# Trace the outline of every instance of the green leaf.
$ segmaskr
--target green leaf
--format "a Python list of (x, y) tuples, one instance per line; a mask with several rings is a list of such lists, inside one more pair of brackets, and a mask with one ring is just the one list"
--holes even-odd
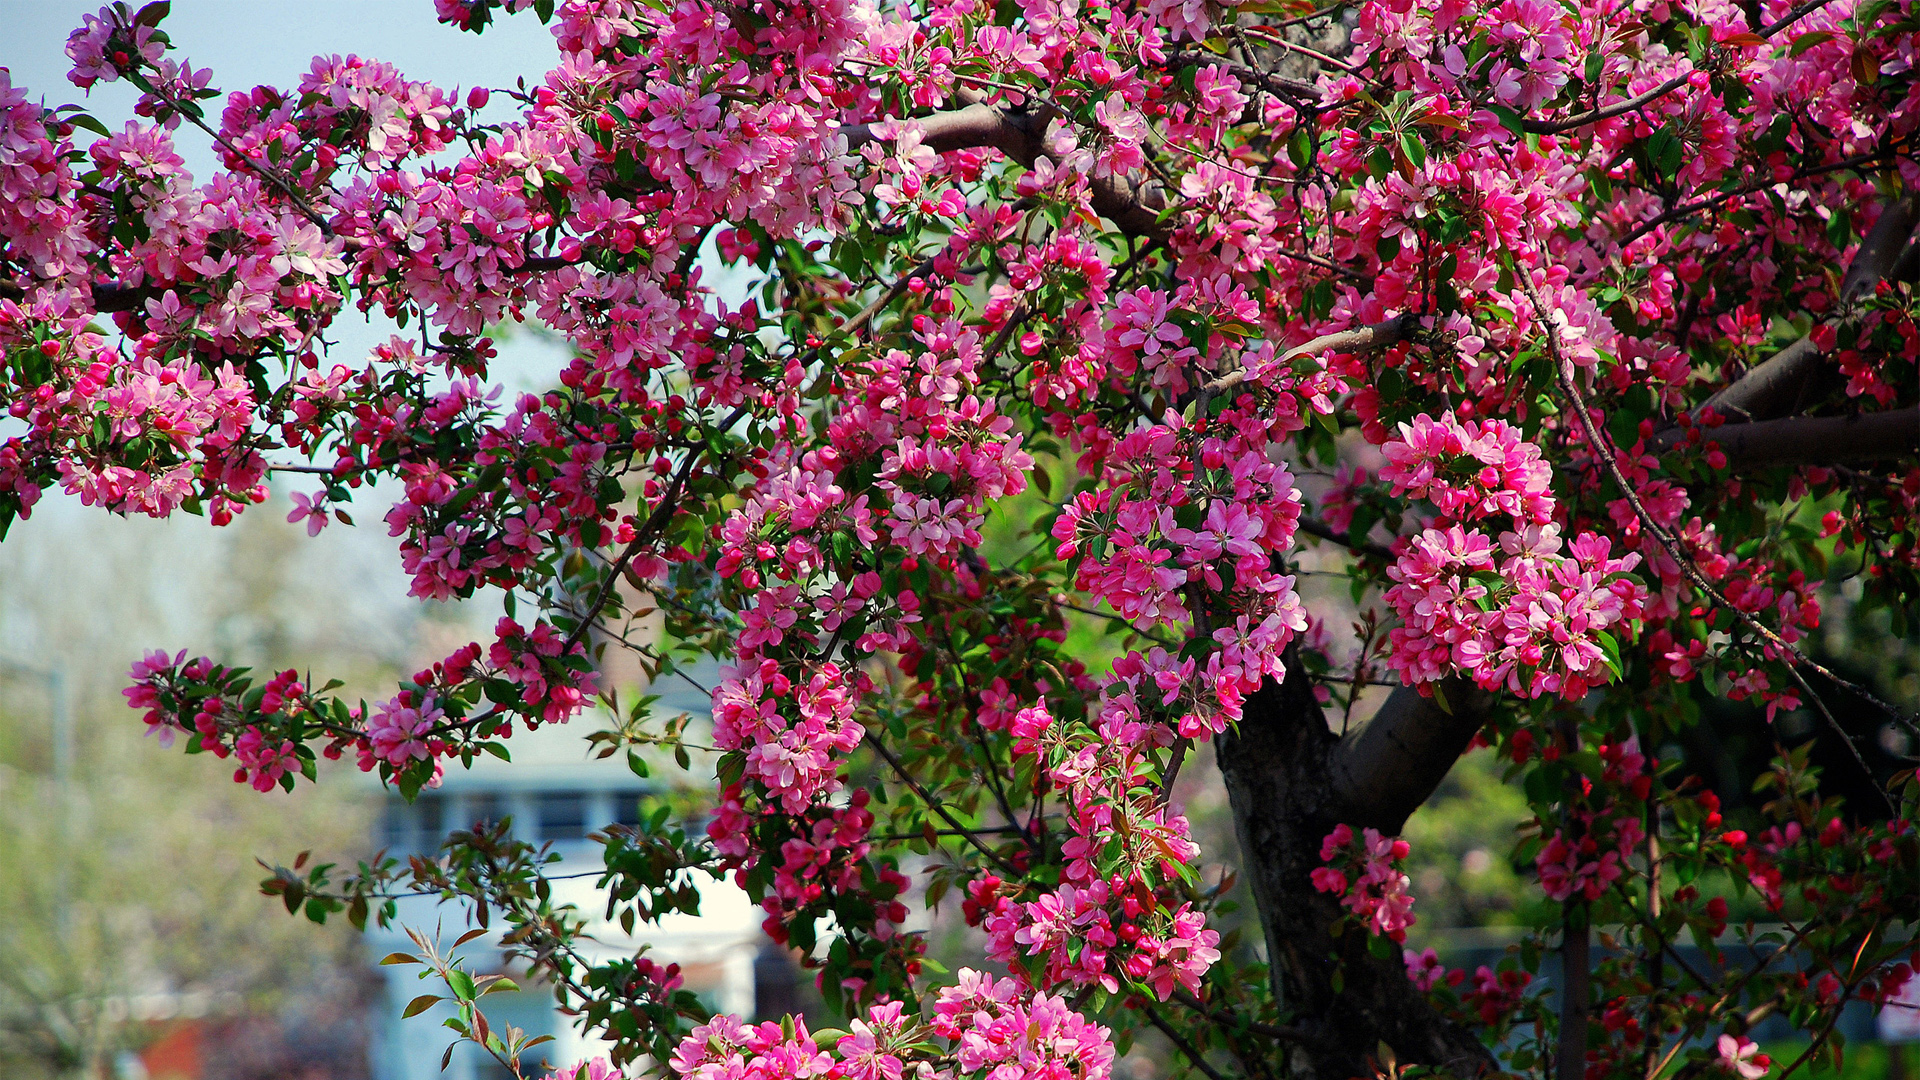
[(64, 118), (66, 122), (72, 125), (105, 137), (110, 137), (112, 133), (101, 121), (86, 113), (76, 113)]
[(1616, 679), (1622, 677), (1622, 667), (1619, 643), (1612, 633), (1603, 630), (1598, 632), (1596, 636), (1603, 650), (1605, 661)]
[(1798, 35), (1793, 39), (1789, 49), (1789, 57), (1797, 57), (1808, 50), (1818, 46), (1834, 39), (1834, 35), (1831, 31), (1817, 30)]
[(409, 1018), (417, 1015), (443, 1000), (439, 995), (425, 994), (412, 999), (402, 1012), (402, 1019)]
[(1490, 102), (1485, 106), (1487, 110), (1493, 113), (1503, 126), (1517, 135), (1524, 137), (1526, 133), (1524, 119), (1518, 112), (1504, 105)]
[(1646, 147), (1650, 162), (1661, 179), (1672, 180), (1679, 170), (1684, 154), (1684, 143), (1666, 127), (1662, 127), (1648, 139)]
[(1422, 141), (1413, 132), (1403, 132), (1400, 136), (1400, 147), (1415, 169), (1422, 168), (1427, 160), (1427, 153)]
[(464, 971), (456, 968), (449, 971), (446, 978), (449, 987), (454, 993), (458, 999), (464, 1002), (474, 1000), (476, 989), (471, 975)]
[(1288, 143), (1288, 154), (1291, 161), (1297, 168), (1305, 170), (1310, 165), (1314, 157), (1316, 146), (1312, 137), (1306, 127), (1302, 125), (1296, 127)]

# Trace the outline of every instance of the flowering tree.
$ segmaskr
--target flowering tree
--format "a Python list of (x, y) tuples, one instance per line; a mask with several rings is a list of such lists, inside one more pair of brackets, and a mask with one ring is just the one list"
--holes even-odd
[[(184, 653), (142, 659), (127, 695), (151, 728), (268, 792), (345, 755), (410, 796), (527, 728), (566, 721), (594, 702), (597, 652), (631, 647), (661, 676), (700, 651), (727, 658), (708, 748), (609, 694), (608, 752), (655, 743), (715, 753), (719, 789), (704, 831), (665, 818), (602, 833), (613, 913), (629, 925), (692, 905), (697, 876), (730, 874), (766, 909), (768, 933), (809, 955), (845, 1031), (709, 1016), (652, 957), (594, 964), (572, 947), (580, 920), (547, 900), (538, 854), (496, 829), (455, 832), (438, 860), (281, 872), (268, 887), (311, 917), (383, 918), (395, 884), (479, 899), (582, 1023), (615, 1041), (611, 1065), (679, 1076), (1098, 1078), (1147, 1026), (1207, 1077), (1507, 1071), (1559, 1076), (1783, 1075), (1836, 1054), (1839, 1010), (1898, 989), (1919, 901), (1911, 767), (1866, 805), (1823, 799), (1801, 748), (1776, 760), (1765, 831), (1731, 830), (1701, 782), (1658, 752), (1715, 694), (1813, 714), (1857, 758), (1834, 710), (1913, 721), (1806, 656), (1824, 577), (1848, 574), (1899, 620), (1920, 597), (1916, 26), (1913, 0), (1718, 3), (1371, 0), (1319, 9), (1298, 0), (923, 0), (879, 9), (856, 0), (436, 0), (443, 20), (470, 32), (522, 7), (551, 23), (564, 56), (501, 124), (480, 120), (490, 91), (433, 88), (372, 59), (321, 57), (293, 83), (227, 93), (170, 50), (163, 4), (107, 7), (71, 35), (72, 81), (130, 80), (140, 118), (112, 127), (74, 105), (47, 110), (0, 73), (0, 370), (13, 423), (0, 447), (0, 527), (55, 485), (111, 512), (231, 518), (263, 500), (270, 471), (303, 478), (293, 517), (317, 533), (379, 478), (405, 484), (386, 517), (420, 598), (504, 597), (508, 618), (375, 705), (354, 705), (292, 670), (265, 679)], [(1399, 948), (1414, 911), (1396, 833), (1461, 755), (1479, 746), (1507, 761), (1535, 811), (1516, 852), (1550, 902), (1532, 940), (1497, 967), (1464, 973)], [(1223, 774), (1265, 947), (1228, 949), (1208, 922), (1224, 897), (1171, 797), (1183, 762), (1210, 739)], [(575, 350), (553, 391), (506, 400), (486, 388), (491, 324), (534, 317)], [(910, 902), (960, 906), (1000, 973), (940, 973), (904, 924)], [(1295, 589), (1302, 557), (1345, 566), (1361, 618), (1337, 638)], [(474, 979), (421, 942), (476, 1042), (517, 1061), (523, 1039), (487, 1027)], [(406, 332), (368, 358), (327, 352), (322, 333), (350, 307), (385, 313)], [(1799, 1061), (1768, 1063), (1746, 1032), (1776, 1013), (1813, 1033)], [(1120, 657), (1090, 668), (1066, 631), (1095, 622), (1123, 633)], [(226, 170), (196, 186), (174, 138), (211, 138)], [(709, 283), (716, 262), (752, 269), (758, 292), (727, 301)], [(1398, 686), (1363, 726), (1328, 722), (1382, 680)], [(635, 637), (658, 608), (671, 646)], [(1768, 916), (1728, 927), (1729, 897)], [(990, 558), (986, 529), (1028, 540)]]

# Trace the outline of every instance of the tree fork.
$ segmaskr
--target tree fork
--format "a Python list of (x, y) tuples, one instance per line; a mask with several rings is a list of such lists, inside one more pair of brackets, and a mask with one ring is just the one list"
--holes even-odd
[[(1239, 726), (1219, 736), (1217, 756), (1228, 791), (1243, 864), (1265, 935), (1274, 993), (1294, 1026), (1309, 1035), (1290, 1051), (1293, 1074), (1311, 1080), (1339, 1080), (1372, 1073), (1379, 1044), (1384, 1041), (1402, 1062), (1431, 1065), (1467, 1077), (1493, 1070), (1493, 1058), (1471, 1032), (1440, 1015), (1410, 980), (1398, 955), (1383, 960), (1371, 954), (1365, 932), (1334, 933), (1346, 917), (1337, 897), (1315, 890), (1310, 879), (1323, 837), (1342, 820), (1354, 825), (1354, 808), (1338, 777), (1380, 777), (1409, 812), (1429, 795), (1447, 768), (1396, 771), (1394, 763), (1413, 743), (1415, 726), (1432, 715), (1404, 700), (1412, 691), (1397, 691), (1401, 704), (1384, 707), (1385, 727), (1372, 739), (1363, 738), (1365, 728), (1345, 742), (1333, 733), (1303, 671), (1290, 655), (1286, 680), (1268, 682), (1248, 700)], [(1453, 731), (1472, 725), (1444, 766), (1450, 766), (1484, 718), (1467, 715), (1475, 700), (1457, 705)], [(1434, 744), (1431, 756), (1443, 755), (1442, 744)]]

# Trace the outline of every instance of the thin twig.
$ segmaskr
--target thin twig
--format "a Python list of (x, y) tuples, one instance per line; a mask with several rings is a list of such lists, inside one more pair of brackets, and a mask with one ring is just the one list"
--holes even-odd
[[(1284, 367), (1296, 359), (1326, 352), (1355, 352), (1385, 348), (1410, 338), (1417, 324), (1417, 316), (1408, 313), (1377, 323), (1322, 335), (1289, 349), (1273, 362), (1275, 368)], [(1240, 385), (1247, 379), (1247, 368), (1241, 367), (1217, 377), (1201, 387), (1201, 393), (1207, 395), (1220, 393)]]
[(275, 169), (258, 163), (242, 152), (220, 133), (208, 126), (198, 114), (198, 105), (183, 109), (180, 103), (169, 97), (155, 82), (139, 74), (137, 68), (131, 74), (137, 75), (140, 84), (174, 111), (210, 137), (223, 149), (245, 163), (257, 173), (289, 197), (303, 216), (330, 238), (334, 233), (329, 223), (317, 213), (303, 195)]
[(1056, 599), (1054, 602), (1056, 607), (1116, 622), (1125, 626), (1134, 634), (1170, 647), (1178, 647), (1181, 643), (1169, 638), (1158, 635), (1152, 631), (1142, 629), (1120, 615), (1080, 606)]
[(1687, 83), (1692, 73), (1675, 76), (1654, 88), (1632, 98), (1570, 118), (1556, 121), (1523, 121), (1523, 129), (1529, 134), (1552, 134), (1621, 116), (1641, 108)]
[[(1751, 614), (1738, 607), (1705, 577), (1679, 540), (1653, 518), (1620, 467), (1617, 452), (1595, 422), (1583, 393), (1579, 388), (1573, 363), (1562, 354), (1557, 330), (1531, 282), (1522, 274), (1519, 281), (1546, 335), (1547, 346), (1555, 363), (1559, 387), (1571, 402), (1590, 449), (1619, 488), (1645, 530), (1655, 539), (1695, 587), (1780, 654), (1790, 674), (1803, 690), (1828, 726), (1839, 736), (1891, 814), (1896, 813), (1891, 798), (1873, 780), (1873, 775), (1854, 743), (1798, 670), (1803, 664), (1838, 685), (1852, 688), (1851, 684), (1809, 658)], [(1856, 691), (1865, 697), (1873, 697), (1862, 690)]]
[[(680, 493), (705, 448), (704, 443), (690, 451), (659, 503), (615, 561), (605, 581), (585, 611), (579, 615), (579, 622), (565, 640), (560, 655), (567, 656), (589, 631), (598, 615), (607, 603), (626, 567), (645, 545), (652, 542), (670, 520), (677, 506)], [(717, 430), (724, 433), (748, 412), (747, 408), (741, 405), (722, 421)]]
[(1315, 518), (1301, 517), (1296, 524), (1297, 531), (1344, 546), (1355, 552), (1386, 560), (1392, 559), (1392, 552), (1385, 546), (1368, 540), (1353, 538), (1349, 532), (1340, 532)]
[(1758, 35), (1764, 38), (1769, 38), (1780, 31), (1789, 27), (1806, 16), (1830, 4), (1834, 0), (1811, 0), (1790, 11), (1779, 19), (1759, 30)]
[[(1626, 234), (1619, 242), (1621, 249), (1626, 248), (1655, 228), (1734, 199), (1754, 194), (1782, 182), (1770, 177), (1766, 180), (1670, 209), (1644, 222)], [(1852, 168), (1888, 157), (1890, 150), (1876, 150), (1831, 164), (1796, 172), (1788, 182), (1806, 179), (1829, 172)]]
[(1247, 30), (1256, 32), (1262, 39), (1281, 48), (1294, 52), (1347, 73), (1357, 75), (1362, 74), (1361, 69), (1351, 64), (1287, 39), (1282, 35), (1262, 25), (1246, 26)]
[(1303, 1029), (1291, 1026), (1269, 1024), (1246, 1019), (1233, 1015), (1222, 1015), (1211, 1010), (1206, 1003), (1191, 992), (1177, 987), (1171, 999), (1179, 1002), (1213, 1022), (1226, 1025), (1242, 1026), (1248, 1031), (1278, 1040), (1308, 1043), (1315, 1041), (1313, 1036)]
[(1017, 873), (1011, 863), (988, 847), (970, 830), (965, 826), (908, 771), (903, 764), (878, 738), (869, 731), (863, 734), (863, 740), (883, 758), (904, 783), (935, 812), (974, 847), (1011, 875)]
[(1197, 1068), (1212, 1080), (1226, 1080), (1223, 1076), (1205, 1060), (1202, 1054), (1183, 1036), (1175, 1029), (1151, 1006), (1144, 1006), (1143, 1010), (1151, 1023), (1163, 1033), (1190, 1061)]

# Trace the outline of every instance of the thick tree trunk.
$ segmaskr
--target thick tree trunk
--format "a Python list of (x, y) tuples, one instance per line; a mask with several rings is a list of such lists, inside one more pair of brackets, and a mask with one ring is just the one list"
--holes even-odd
[[(1371, 955), (1365, 933), (1332, 934), (1343, 914), (1337, 897), (1315, 891), (1310, 880), (1323, 837), (1339, 822), (1397, 832), (1408, 812), (1426, 798), (1479, 727), (1484, 698), (1455, 701), (1453, 713), (1395, 702), (1369, 739), (1341, 739), (1330, 731), (1309, 680), (1296, 668), (1284, 684), (1269, 683), (1248, 701), (1240, 727), (1220, 737), (1218, 749), (1245, 866), (1267, 944), (1275, 992), (1289, 1024), (1308, 1036), (1290, 1050), (1290, 1072), (1306, 1080), (1343, 1080), (1374, 1075), (1383, 1042), (1399, 1062), (1438, 1066), (1464, 1077), (1490, 1070), (1493, 1060), (1472, 1032), (1441, 1017), (1408, 979), (1397, 949), (1389, 960)], [(1369, 813), (1342, 789), (1355, 776), (1367, 776), (1380, 797)], [(1379, 764), (1397, 758), (1419, 768), (1396, 770)]]

